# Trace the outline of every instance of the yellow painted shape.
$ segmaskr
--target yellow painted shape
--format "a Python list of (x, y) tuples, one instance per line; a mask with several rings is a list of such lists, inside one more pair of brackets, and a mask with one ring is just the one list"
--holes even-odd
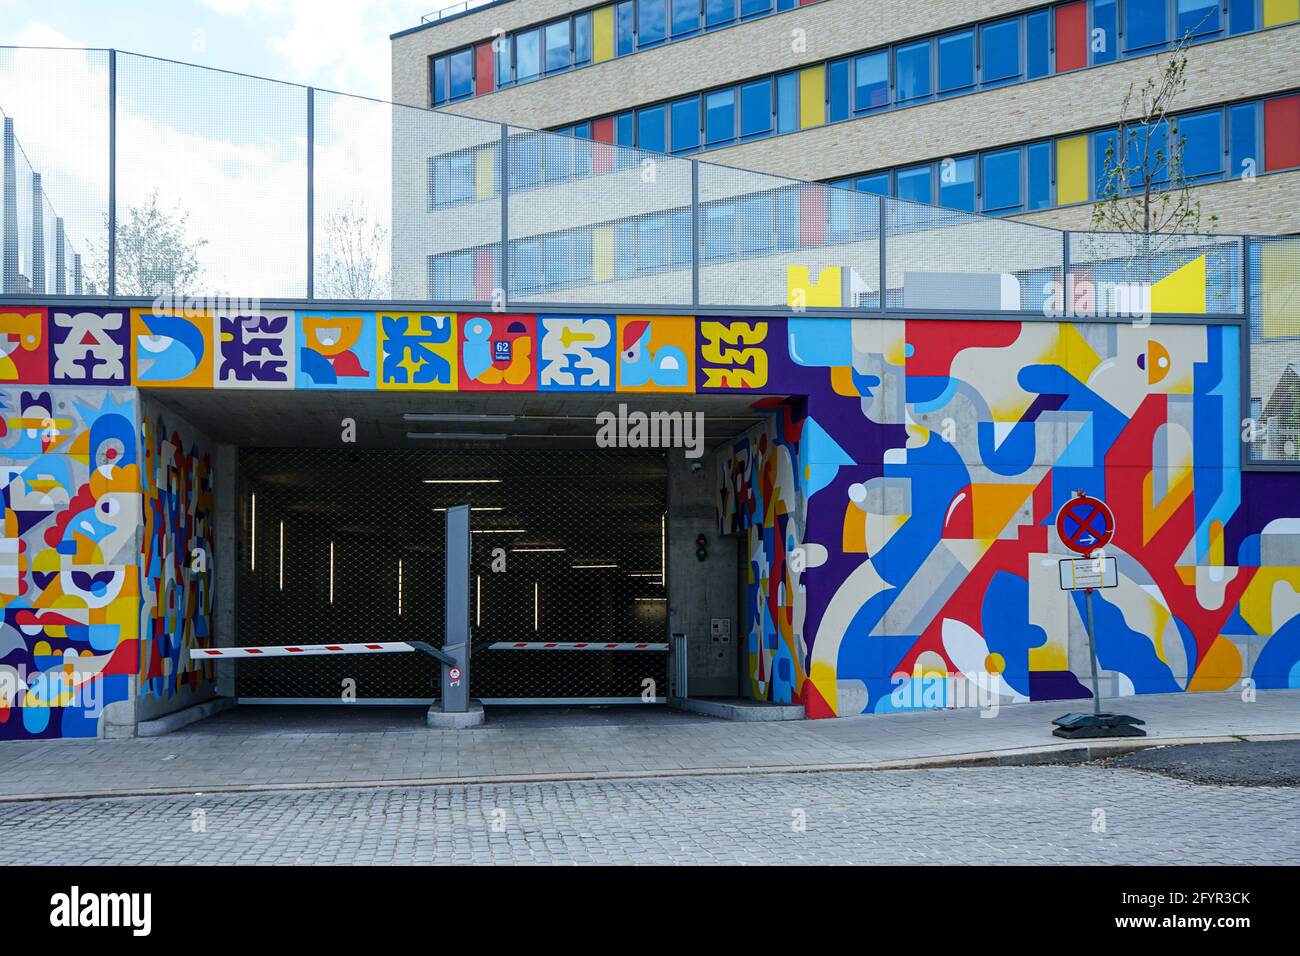
[(1279, 240), (1260, 244), (1261, 301), (1260, 306), (1262, 337), (1266, 339), (1292, 336), (1296, 334), (1300, 312), (1300, 279), (1292, 264), (1300, 254), (1300, 239)]
[(1221, 521), (1213, 520), (1209, 528), (1209, 546), (1208, 565), (1212, 567), (1223, 567), (1225, 562), (1225, 552), (1224, 529)]
[(1069, 669), (1066, 647), (1061, 643), (1049, 642), (1043, 645), (1029, 649), (1028, 663), (1031, 672), (1064, 671)]
[(1100, 363), (1101, 359), (1083, 337), (1074, 325), (1067, 323), (1058, 323), (1057, 360), (1064, 369), (1081, 383), (1086, 383), (1093, 372)]
[(843, 523), (842, 548), (843, 552), (862, 554), (867, 552), (866, 521), (866, 514), (851, 501), (846, 507)]
[(1155, 283), (1151, 289), (1151, 311), (1157, 314), (1204, 314), (1206, 310), (1206, 258), (1203, 254)]
[(972, 536), (977, 539), (997, 539), (1034, 490), (1034, 484), (993, 484), (975, 483), (971, 485), (972, 497), (973, 527)]
[(838, 715), (836, 670), (832, 664), (822, 661), (814, 661), (811, 666), (809, 678), (820, 695), (834, 713)]
[(1300, 0), (1263, 0), (1262, 21), (1264, 28), (1294, 22), (1300, 19)]
[(475, 194), (477, 199), (487, 199), (495, 196), (495, 160), (493, 150), (488, 147), (477, 151), (475, 155), (475, 172), (476, 190)]
[(827, 266), (821, 270), (814, 285), (810, 278), (809, 270), (806, 266), (790, 265), (787, 269), (787, 302), (790, 307), (798, 309), (814, 307), (825, 307), (838, 308), (842, 306), (842, 281), (841, 266)]
[(593, 14), (593, 63), (599, 63), (613, 58), (615, 49), (614, 38), (614, 8), (612, 5), (596, 9)]
[(1230, 689), (1242, 676), (1242, 662), (1240, 652), (1230, 640), (1221, 635), (1215, 639), (1198, 665), (1187, 686), (1188, 692), (1207, 691), (1220, 691)]
[(1088, 173), (1088, 145), (1086, 136), (1075, 136), (1056, 140), (1057, 200), (1057, 205), (1088, 201), (1089, 196)]
[(800, 128), (804, 129), (825, 124), (825, 66), (816, 66), (803, 69), (800, 73)]
[[(1158, 504), (1153, 504), (1153, 475), (1149, 471), (1143, 478), (1143, 544), (1147, 544), (1158, 530), (1168, 521), (1171, 516), (1186, 500), (1192, 493), (1192, 475), (1190, 470), (1169, 489), (1164, 499)], [(1194, 583), (1194, 568), (1192, 580), (1184, 583)]]
[(1255, 573), (1242, 595), (1239, 606), (1241, 616), (1257, 634), (1270, 635), (1285, 622), (1273, 620), (1274, 590), (1280, 582), (1286, 582), (1295, 592), (1300, 592), (1300, 568), (1280, 567), (1261, 567)]
[(832, 366), (830, 378), (833, 391), (838, 395), (849, 397), (860, 397), (853, 379), (853, 369), (849, 366)]
[(614, 262), (614, 231), (612, 226), (598, 226), (593, 229), (592, 238), (593, 278), (596, 282), (612, 279)]

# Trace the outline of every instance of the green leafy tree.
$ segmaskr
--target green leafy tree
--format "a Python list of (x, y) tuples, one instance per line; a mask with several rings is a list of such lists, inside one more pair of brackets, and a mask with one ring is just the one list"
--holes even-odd
[[(116, 295), (131, 296), (197, 295), (204, 276), (198, 255), (208, 240), (192, 238), (188, 225), (189, 214), (178, 207), (169, 210), (161, 207), (156, 189), (143, 204), (126, 208), (118, 217), (116, 244)], [(107, 244), (102, 242), (89, 274), (97, 292), (108, 292)]]

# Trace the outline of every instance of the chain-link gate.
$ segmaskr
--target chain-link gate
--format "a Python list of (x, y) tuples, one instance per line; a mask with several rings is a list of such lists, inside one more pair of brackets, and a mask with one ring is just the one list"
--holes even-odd
[[(661, 651), (493, 650), (490, 645), (574, 642), (661, 643), (665, 641), (666, 468), (663, 455), (606, 452), (250, 449), (239, 452), (241, 536), (237, 631), (240, 646), (405, 641), (443, 642), (444, 508), (469, 502), (473, 529), (470, 607), (473, 645), (470, 694), (487, 702), (640, 699), (648, 687), (661, 699), (667, 692), (667, 654)], [(428, 699), (435, 694), (437, 663), (422, 654), (381, 654), (303, 659), (274, 658), (241, 664), (237, 675), (240, 698), (327, 701)]]

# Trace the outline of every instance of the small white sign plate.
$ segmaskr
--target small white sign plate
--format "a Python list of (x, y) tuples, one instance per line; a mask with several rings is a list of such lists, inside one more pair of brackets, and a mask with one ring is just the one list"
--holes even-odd
[(1074, 590), (1092, 588), (1108, 588), (1118, 586), (1117, 560), (1113, 557), (1107, 557), (1102, 559), (1090, 558), (1064, 559), (1059, 562), (1060, 586), (1062, 590)]

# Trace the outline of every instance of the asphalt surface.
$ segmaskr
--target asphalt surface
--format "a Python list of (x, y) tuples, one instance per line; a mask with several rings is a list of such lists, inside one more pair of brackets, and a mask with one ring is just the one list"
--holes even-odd
[(1144, 771), (1190, 782), (1220, 786), (1257, 787), (1300, 787), (1300, 741), (1193, 744), (1150, 748), (1099, 762), (1111, 767)]

